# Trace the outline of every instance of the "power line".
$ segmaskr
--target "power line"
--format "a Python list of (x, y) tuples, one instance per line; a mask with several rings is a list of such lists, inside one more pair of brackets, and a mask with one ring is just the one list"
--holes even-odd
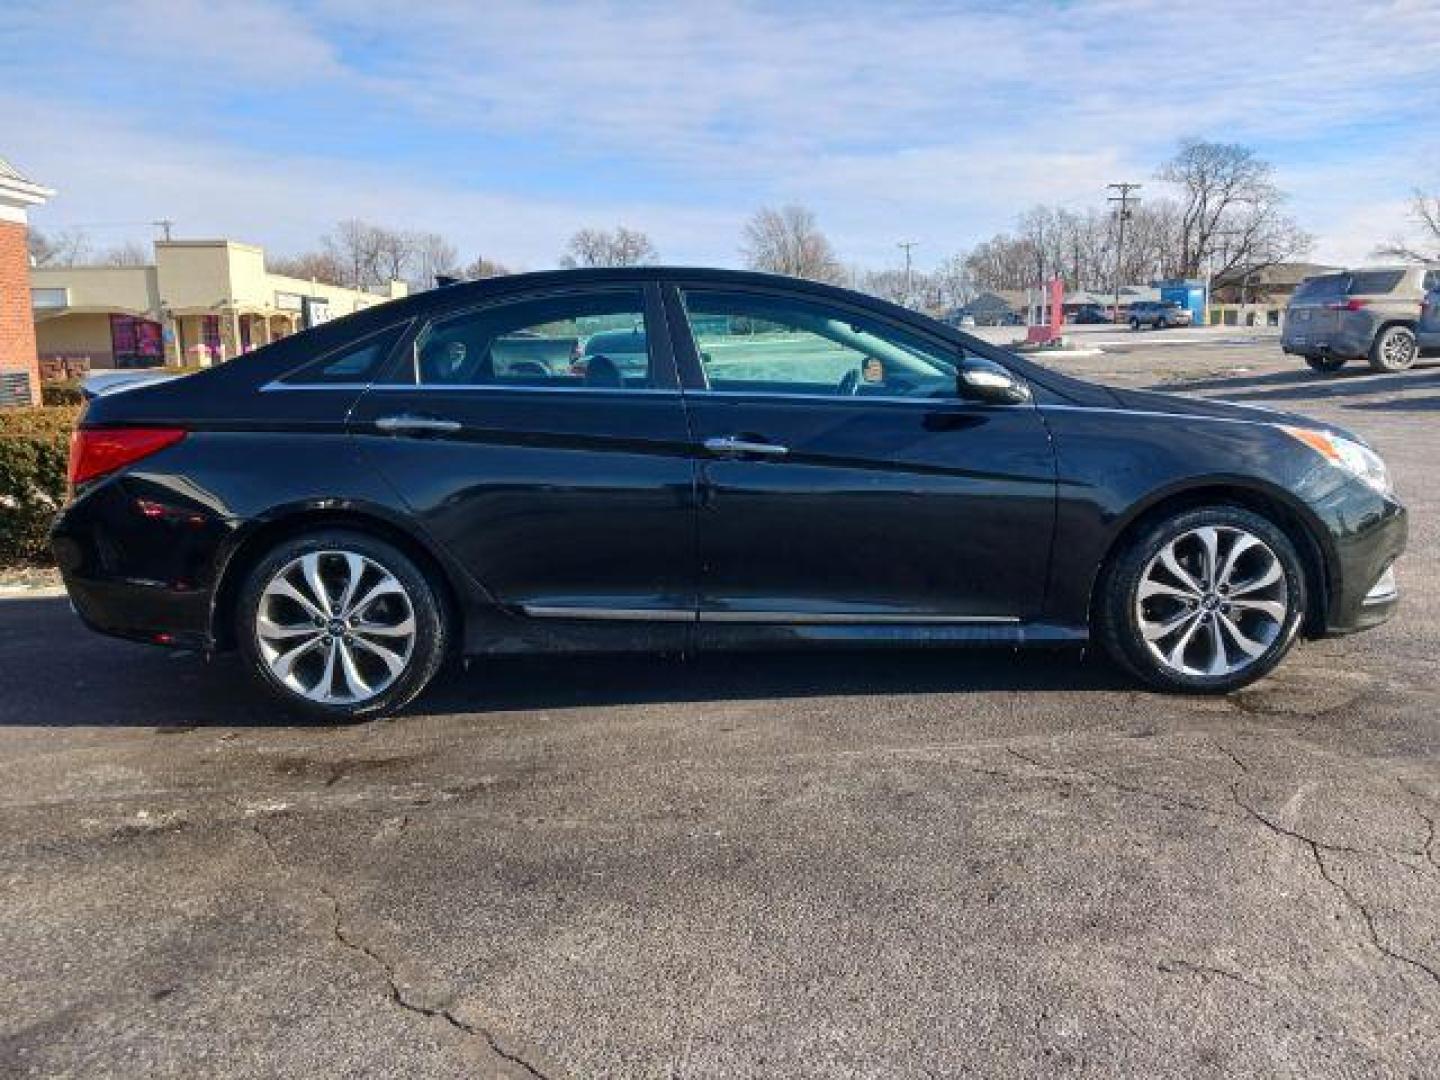
[(1114, 320), (1119, 321), (1121, 279), (1123, 260), (1125, 223), (1130, 216), (1130, 204), (1132, 200), (1138, 204), (1139, 197), (1130, 194), (1143, 186), (1137, 183), (1121, 182), (1107, 184), (1107, 189), (1118, 191), (1118, 195), (1107, 196), (1107, 202), (1117, 203), (1118, 225), (1117, 250), (1114, 289)]

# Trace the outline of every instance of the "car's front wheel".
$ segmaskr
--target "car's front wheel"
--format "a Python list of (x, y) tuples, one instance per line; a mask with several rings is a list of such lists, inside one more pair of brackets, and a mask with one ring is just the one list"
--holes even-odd
[(1369, 356), (1370, 365), (1377, 371), (1389, 373), (1403, 372), (1413, 366), (1417, 353), (1417, 345), (1415, 333), (1407, 327), (1398, 325), (1389, 327), (1376, 337)]
[(1113, 658), (1143, 681), (1162, 690), (1207, 693), (1229, 692), (1262, 677), (1280, 661), (1295, 641), (1306, 606), (1305, 580), (1300, 558), (1286, 534), (1267, 518), (1240, 507), (1218, 506), (1183, 511), (1148, 526), (1118, 555), (1103, 578), (1097, 604), (1097, 631)]
[(258, 682), (287, 705), (326, 719), (353, 720), (395, 711), (419, 694), (438, 670), (446, 652), (447, 630), (444, 609), (434, 586), (410, 558), (392, 545), (363, 533), (326, 529), (286, 540), (267, 553), (249, 573), (238, 600), (236, 635), (242, 655)]

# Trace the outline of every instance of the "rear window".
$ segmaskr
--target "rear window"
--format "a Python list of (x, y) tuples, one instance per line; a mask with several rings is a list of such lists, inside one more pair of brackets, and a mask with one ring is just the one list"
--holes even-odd
[(1405, 275), (1404, 270), (1389, 270), (1385, 271), (1358, 271), (1350, 275), (1348, 294), (1355, 295), (1382, 294), (1391, 292), (1398, 287)]
[(1340, 273), (1309, 278), (1302, 282), (1294, 295), (1294, 300), (1316, 300), (1344, 296), (1348, 276)]

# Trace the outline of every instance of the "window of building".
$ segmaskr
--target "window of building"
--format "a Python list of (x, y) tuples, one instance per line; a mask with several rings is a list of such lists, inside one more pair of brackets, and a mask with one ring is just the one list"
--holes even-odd
[(110, 321), (112, 352), (116, 366), (122, 368), (155, 366), (163, 362), (163, 341), (162, 328), (159, 323), (125, 314), (111, 314)]

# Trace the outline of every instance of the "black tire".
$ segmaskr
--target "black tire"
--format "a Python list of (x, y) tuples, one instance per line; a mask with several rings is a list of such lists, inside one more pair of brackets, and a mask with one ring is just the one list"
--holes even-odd
[(1312, 356), (1304, 356), (1305, 363), (1314, 371), (1323, 374), (1332, 374), (1342, 369), (1347, 362), (1345, 357), (1329, 355)]
[[(241, 589), (236, 607), (235, 633), (239, 651), (256, 682), (288, 709), (333, 722), (356, 721), (392, 713), (413, 700), (429, 683), (441, 666), (448, 648), (449, 624), (437, 586), (400, 549), (367, 534), (343, 529), (326, 529), (289, 538), (270, 550), (250, 571)], [(373, 564), (366, 572), (372, 575), (387, 573), (402, 587), (414, 622), (413, 642), (402, 668), (380, 692), (358, 701), (320, 702), (281, 682), (265, 655), (258, 620), (265, 589), (281, 570), (303, 556), (318, 553), (354, 553)]]
[(1372, 344), (1368, 359), (1371, 367), (1379, 373), (1400, 373), (1414, 366), (1418, 351), (1415, 332), (1404, 324), (1386, 327), (1378, 336)]
[(1129, 320), (1129, 325), (1132, 332), (1137, 332), (1141, 326), (1140, 320), (1133, 318)]
[[(1132, 538), (1108, 565), (1101, 578), (1095, 608), (1095, 632), (1116, 662), (1139, 680), (1161, 691), (1192, 693), (1226, 693), (1252, 683), (1272, 670), (1290, 649), (1298, 633), (1306, 610), (1307, 594), (1303, 564), (1287, 534), (1266, 517), (1237, 506), (1220, 505), (1182, 511), (1148, 525)], [(1173, 541), (1207, 525), (1242, 531), (1263, 542), (1278, 562), (1281, 574), (1274, 588), (1283, 580), (1286, 606), (1283, 620), (1276, 620), (1275, 634), (1263, 651), (1235, 671), (1216, 675), (1188, 673), (1166, 663), (1148, 645), (1141, 627), (1139, 592), (1147, 566)], [(1229, 646), (1234, 643), (1217, 624), (1216, 629)]]

